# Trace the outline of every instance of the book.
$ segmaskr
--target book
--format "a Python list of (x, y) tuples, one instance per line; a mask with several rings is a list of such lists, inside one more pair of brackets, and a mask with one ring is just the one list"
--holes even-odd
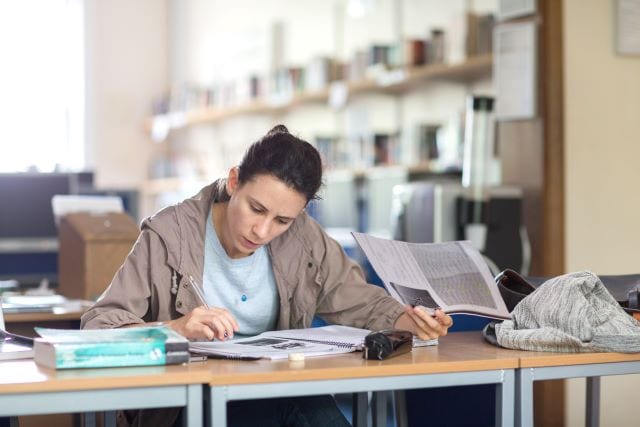
[(383, 282), (390, 295), (400, 302), (414, 306), (421, 306), (431, 313), (438, 307), (448, 314), (467, 314), (498, 319), (511, 319), (510, 314), (501, 296), (497, 285), (479, 251), (469, 241), (455, 241), (439, 243), (411, 243), (374, 237), (366, 234), (353, 232), (354, 238)]
[[(359, 351), (363, 349), (365, 337), (371, 332), (370, 330), (340, 325), (330, 325), (321, 327), (273, 331), (268, 331), (253, 337), (227, 341), (203, 341), (191, 342), (189, 346), (191, 353), (205, 354), (213, 357), (246, 360), (254, 360), (264, 358), (273, 360), (286, 359), (293, 353), (300, 353), (307, 357), (331, 355)], [(414, 346), (432, 345), (437, 344), (437, 340), (419, 341)]]
[(155, 327), (137, 327), (113, 329), (89, 330), (70, 330), (43, 328), (34, 328), (41, 337), (34, 340), (34, 358), (37, 364), (56, 369), (88, 368), (134, 366), (161, 365), (185, 363), (189, 361), (189, 341), (165, 325)]
[(8, 332), (3, 329), (0, 329), (0, 360), (9, 360), (31, 358), (33, 357), (33, 339)]

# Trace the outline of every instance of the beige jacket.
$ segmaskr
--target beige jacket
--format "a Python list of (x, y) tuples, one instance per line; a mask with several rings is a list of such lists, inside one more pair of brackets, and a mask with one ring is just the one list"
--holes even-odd
[[(191, 275), (200, 283), (203, 275), (205, 225), (213, 202), (225, 201), (229, 198), (224, 188), (224, 180), (219, 180), (203, 189), (195, 196), (173, 206), (168, 207), (142, 222), (142, 231), (132, 250), (110, 285), (93, 307), (82, 316), (81, 328), (112, 328), (145, 322), (171, 320), (186, 314), (200, 305), (187, 279)], [(268, 246), (280, 300), (277, 328), (282, 329), (309, 327), (315, 314), (329, 323), (347, 325), (375, 330), (392, 327), (404, 308), (379, 287), (367, 284), (359, 266), (345, 255), (339, 244), (328, 236), (317, 223), (306, 214), (302, 212), (287, 231), (272, 241)]]

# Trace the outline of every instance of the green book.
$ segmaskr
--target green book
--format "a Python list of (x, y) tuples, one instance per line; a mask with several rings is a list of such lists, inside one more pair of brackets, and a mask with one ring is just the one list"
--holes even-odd
[(37, 363), (50, 368), (59, 369), (159, 365), (183, 363), (189, 361), (188, 340), (166, 326), (140, 327), (97, 330), (67, 330), (43, 328), (34, 328), (41, 337), (36, 339), (34, 345), (34, 358)]

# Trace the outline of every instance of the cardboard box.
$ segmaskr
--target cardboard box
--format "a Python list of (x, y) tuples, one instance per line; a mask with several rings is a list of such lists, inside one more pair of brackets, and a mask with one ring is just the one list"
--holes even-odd
[(139, 234), (139, 228), (132, 218), (122, 213), (112, 213), (99, 215), (86, 213), (72, 213), (61, 218), (59, 228), (59, 252), (58, 256), (59, 278), (59, 293), (69, 298), (92, 300), (96, 300), (107, 287), (129, 253)]

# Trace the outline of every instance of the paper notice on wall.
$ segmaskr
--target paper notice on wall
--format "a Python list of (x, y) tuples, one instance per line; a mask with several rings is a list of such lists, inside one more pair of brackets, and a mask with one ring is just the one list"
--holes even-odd
[(617, 0), (616, 18), (617, 22), (616, 40), (617, 52), (621, 54), (631, 54), (636, 55), (640, 54), (640, 0)]
[(536, 116), (536, 27), (534, 22), (517, 22), (497, 25), (494, 31), (494, 79), (496, 90), (496, 120), (515, 120), (530, 119)]

